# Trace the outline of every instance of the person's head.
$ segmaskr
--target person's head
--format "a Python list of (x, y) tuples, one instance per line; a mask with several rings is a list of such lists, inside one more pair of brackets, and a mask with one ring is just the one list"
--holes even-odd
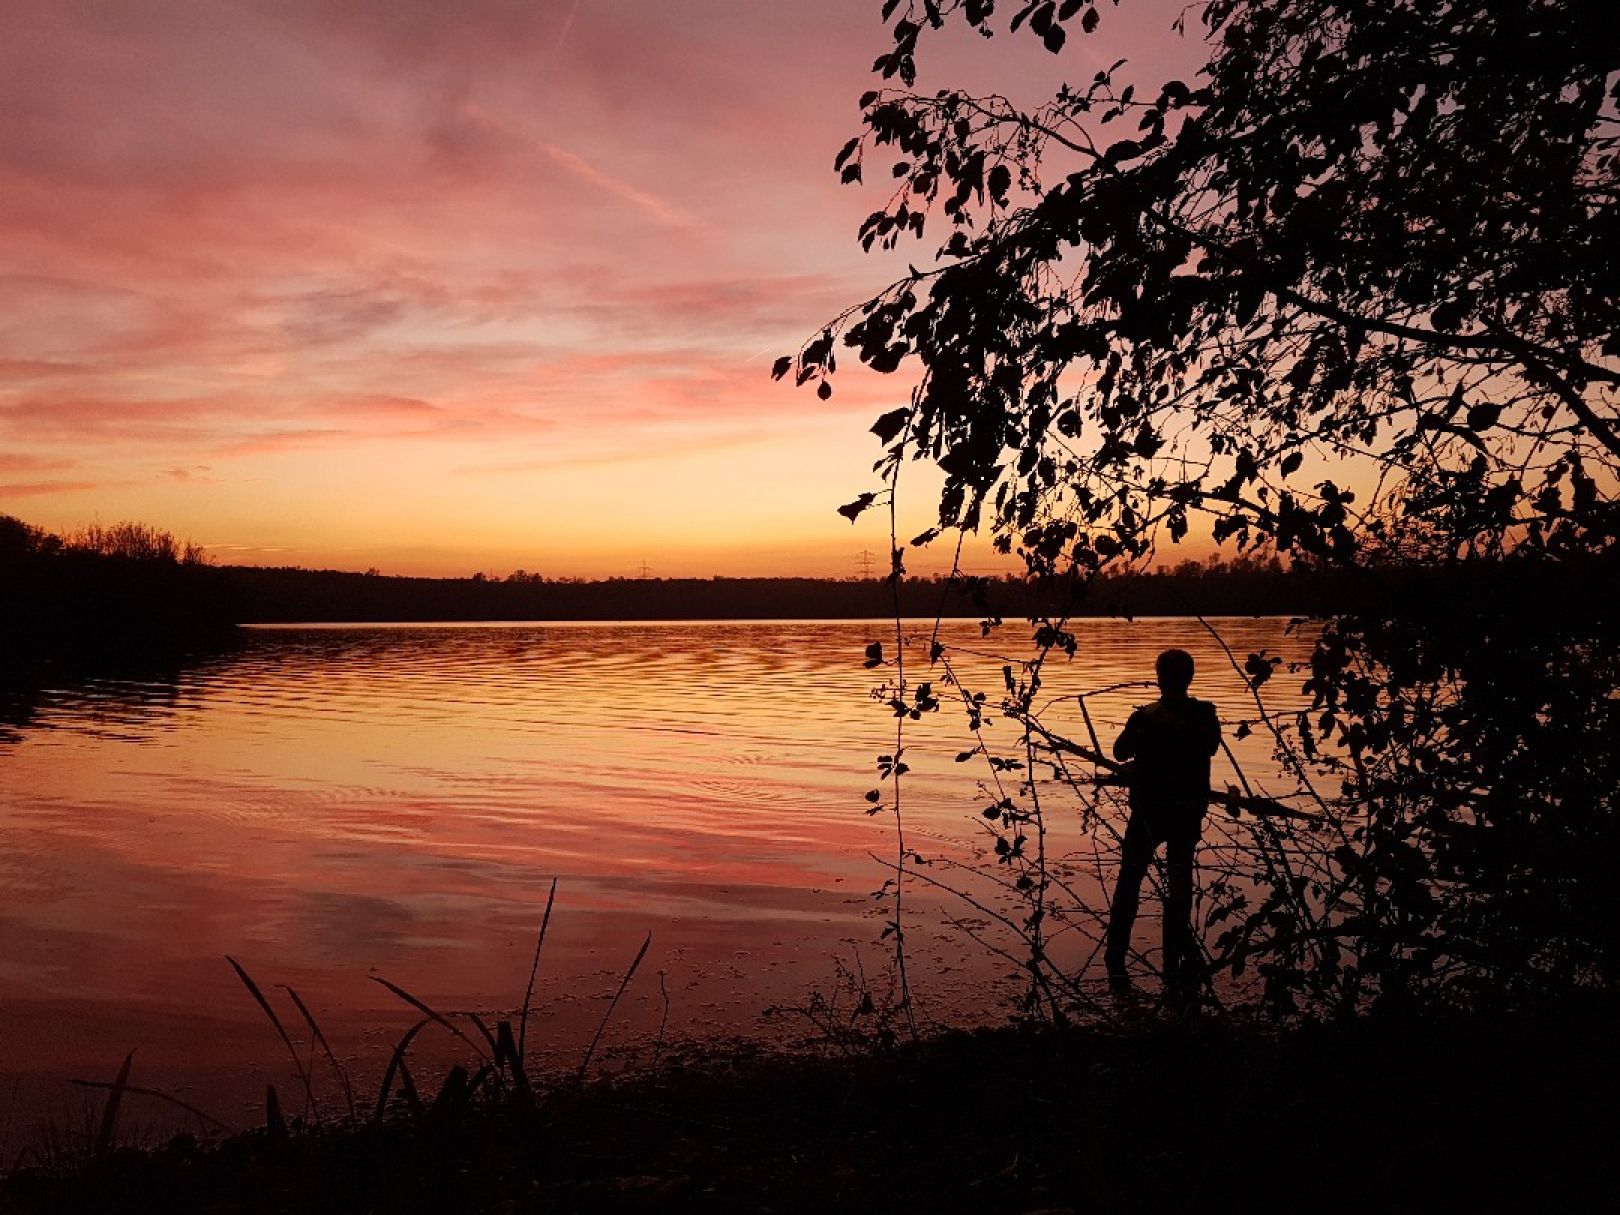
[(1192, 680), (1195, 668), (1193, 657), (1182, 649), (1172, 648), (1161, 652), (1156, 661), (1156, 672), (1158, 684), (1164, 693), (1174, 695), (1186, 694)]

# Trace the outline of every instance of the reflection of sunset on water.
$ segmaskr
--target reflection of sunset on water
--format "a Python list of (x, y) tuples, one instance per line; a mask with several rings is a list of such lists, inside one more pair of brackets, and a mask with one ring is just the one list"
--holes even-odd
[[(662, 1014), (654, 971), (667, 972), (672, 1039), (771, 1031), (760, 1012), (832, 983), (834, 955), (882, 972), (875, 891), (893, 838), (890, 819), (862, 814), (873, 758), (892, 744), (892, 717), (866, 695), (874, 680), (858, 663), (865, 642), (893, 624), (837, 623), (254, 629), (242, 650), (163, 682), (100, 684), (44, 694), (36, 714), (4, 752), (6, 837), (0, 852), (6, 907), (0, 1034), (20, 1051), (34, 1102), (59, 1091), (67, 1074), (110, 1069), (133, 1046), (148, 1083), (196, 1086), (218, 1110), (234, 1111), (282, 1066), (272, 1035), (222, 959), (237, 956), (262, 984), (295, 985), (331, 1035), (378, 1069), (407, 1011), (367, 977), (381, 974), (441, 1007), (509, 1010), (518, 1004), (549, 879), (561, 879), (543, 967), (535, 1041), (563, 1064), (576, 1056), (645, 931), (655, 935), (646, 970), (619, 1009), (613, 1041), (644, 1042)], [(1048, 670), (1054, 697), (1140, 677), (1168, 637), (1192, 648), (1205, 668), (1197, 685), (1234, 719), (1247, 711), (1243, 689), (1205, 635), (1189, 622), (1085, 622), (1079, 660)], [(946, 713), (908, 728), (906, 806), (913, 846), (932, 855), (966, 857), (974, 845), (978, 805), (959, 765), (960, 724)], [(949, 908), (920, 888), (912, 897), (915, 989), (936, 1016), (999, 1016), (988, 989), (1005, 968), (942, 921)], [(1286, 645), (1281, 620), (1223, 622), (1234, 648)], [(1139, 695), (1122, 691), (1092, 704), (1099, 730), (1115, 731)], [(1053, 827), (1059, 851), (1084, 844), (1071, 809)], [(1265, 769), (1266, 751), (1254, 736), (1237, 746), (1252, 775)], [(977, 628), (959, 621), (946, 634), (971, 645)], [(971, 677), (1001, 678), (988, 660)]]

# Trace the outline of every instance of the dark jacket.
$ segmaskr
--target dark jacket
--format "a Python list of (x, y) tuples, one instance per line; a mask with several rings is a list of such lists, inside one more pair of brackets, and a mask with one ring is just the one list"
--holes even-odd
[(1132, 761), (1129, 781), (1131, 809), (1149, 812), (1181, 811), (1203, 815), (1210, 785), (1211, 758), (1220, 747), (1220, 725), (1214, 704), (1191, 697), (1173, 697), (1135, 709), (1113, 747), (1116, 759)]

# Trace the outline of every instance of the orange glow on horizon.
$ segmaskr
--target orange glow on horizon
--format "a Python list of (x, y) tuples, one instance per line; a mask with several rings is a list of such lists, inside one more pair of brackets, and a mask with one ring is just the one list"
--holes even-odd
[[(823, 0), (809, 16), (769, 5), (585, 4), (407, 0), (235, 5), (204, 10), (166, 0), (93, 7), (15, 0), (0, 22), (0, 172), (0, 511), (57, 531), (132, 517), (199, 542), (218, 560), (446, 575), (520, 568), (558, 577), (630, 574), (643, 563), (667, 575), (854, 575), (863, 550), (887, 552), (888, 526), (876, 511), (852, 528), (835, 509), (873, 485), (871, 420), (907, 397), (909, 381), (845, 368), (830, 403), (769, 379), (769, 366), (840, 310), (930, 256), (932, 242), (866, 257), (854, 235), (875, 194), (839, 186), (829, 164), (854, 125), (873, 50), (888, 40), (872, 0)], [(1086, 60), (1031, 62), (1021, 41), (941, 38), (918, 85), (1015, 79), (1044, 92)], [(1197, 52), (1166, 32), (1180, 5), (1157, 0), (1108, 15), (1120, 46), (1145, 48), (1153, 74)], [(901, 499), (903, 539), (933, 522), (927, 481)], [(927, 573), (950, 562), (939, 545), (910, 564)]]

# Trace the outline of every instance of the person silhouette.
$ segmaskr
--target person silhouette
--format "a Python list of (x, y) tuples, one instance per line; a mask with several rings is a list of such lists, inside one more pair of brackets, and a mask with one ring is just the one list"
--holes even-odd
[(1160, 843), (1167, 847), (1163, 926), (1165, 990), (1181, 991), (1197, 969), (1197, 949), (1190, 925), (1193, 859), (1199, 842), (1210, 789), (1210, 760), (1220, 746), (1221, 728), (1214, 704), (1188, 695), (1196, 664), (1184, 649), (1166, 649), (1155, 661), (1160, 700), (1135, 709), (1112, 747), (1116, 758), (1126, 762), (1131, 813), (1122, 843), (1120, 867), (1106, 936), (1105, 965), (1111, 987), (1118, 991), (1130, 988), (1126, 960), (1139, 904), (1140, 887)]

